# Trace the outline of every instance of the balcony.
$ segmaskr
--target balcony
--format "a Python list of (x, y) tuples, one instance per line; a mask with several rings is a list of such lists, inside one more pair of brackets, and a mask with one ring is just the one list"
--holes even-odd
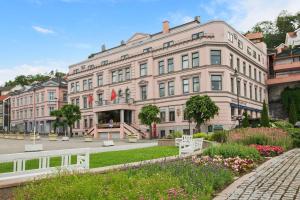
[(293, 63), (280, 64), (274, 65), (274, 71), (277, 72), (281, 72), (293, 70), (300, 70), (300, 62), (291, 62)]
[(123, 97), (119, 98), (115, 98), (117, 99), (113, 101), (108, 100), (96, 101), (95, 104), (94, 111), (97, 112), (101, 111), (118, 110), (124, 109), (127, 110), (134, 110), (134, 100), (135, 99), (131, 98), (127, 100)]
[(267, 81), (267, 85), (273, 85), (286, 83), (290, 83), (300, 81), (300, 73), (296, 73), (298, 74), (289, 74), (285, 75), (277, 76), (273, 78), (268, 79)]

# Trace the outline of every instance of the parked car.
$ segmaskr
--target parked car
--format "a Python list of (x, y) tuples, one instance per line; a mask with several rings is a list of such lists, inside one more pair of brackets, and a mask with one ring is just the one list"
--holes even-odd
[(297, 121), (295, 124), (296, 129), (297, 128), (300, 128), (300, 121)]

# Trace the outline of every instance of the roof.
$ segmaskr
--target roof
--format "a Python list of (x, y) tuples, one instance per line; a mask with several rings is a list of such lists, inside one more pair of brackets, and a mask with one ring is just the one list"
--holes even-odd
[(2, 101), (6, 99), (6, 98), (10, 96), (7, 95), (4, 95), (0, 96), (0, 101)]
[(297, 36), (296, 32), (288, 32), (287, 35), (288, 33), (289, 37), (296, 37)]
[(263, 33), (261, 32), (258, 32), (254, 33), (249, 33), (244, 36), (246, 37), (250, 40), (258, 39), (262, 39), (263, 37)]

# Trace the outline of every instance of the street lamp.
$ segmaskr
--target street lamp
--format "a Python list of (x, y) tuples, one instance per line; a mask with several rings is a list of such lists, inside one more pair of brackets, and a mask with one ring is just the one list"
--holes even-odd
[(237, 96), (237, 105), (238, 109), (237, 114), (238, 125), (240, 128), (240, 119), (239, 115), (240, 107), (239, 96), (240, 88), (238, 82), (238, 73), (237, 69), (235, 69), (234, 74), (234, 75), (236, 78), (236, 82), (237, 94), (236, 92)]

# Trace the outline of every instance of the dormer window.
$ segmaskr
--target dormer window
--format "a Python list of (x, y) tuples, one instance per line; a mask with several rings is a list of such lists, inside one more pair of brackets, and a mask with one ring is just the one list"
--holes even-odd
[(238, 47), (241, 49), (243, 49), (243, 44), (241, 40), (238, 40)]
[(143, 52), (146, 53), (152, 51), (152, 47), (147, 48), (143, 49)]
[(228, 40), (231, 42), (233, 42), (233, 34), (229, 32), (228, 33)]
[(79, 69), (74, 69), (73, 73), (74, 71), (74, 75), (75, 74), (79, 73)]
[(251, 54), (251, 48), (249, 47), (247, 47), (247, 52), (250, 56)]
[(129, 55), (127, 54), (124, 55), (123, 56), (122, 54), (121, 59), (125, 59), (128, 58)]
[(105, 65), (108, 64), (108, 60), (103, 60), (101, 63), (101, 65)]
[(80, 67), (82, 68), (80, 69), (84, 70), (85, 69), (85, 65), (84, 65)]
[(198, 39), (204, 36), (204, 32), (197, 32), (199, 33), (192, 34), (192, 40)]
[(167, 48), (173, 45), (174, 45), (174, 41), (172, 41), (174, 40), (167, 42), (163, 44), (163, 48)]

